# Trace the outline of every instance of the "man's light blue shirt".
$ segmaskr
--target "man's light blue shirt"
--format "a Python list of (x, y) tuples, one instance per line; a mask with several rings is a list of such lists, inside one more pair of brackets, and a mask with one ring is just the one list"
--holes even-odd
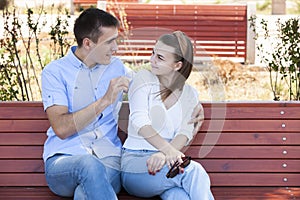
[[(116, 77), (125, 76), (126, 70), (121, 60), (115, 57), (111, 57), (111, 63), (107, 65), (97, 65), (91, 69), (84, 65), (84, 63), (77, 58), (74, 53), (77, 47), (73, 46), (70, 50), (67, 55), (62, 58), (49, 63), (44, 69), (42, 73), (42, 95), (44, 110), (53, 105), (58, 105), (67, 106), (70, 113), (80, 110), (104, 96), (109, 86), (110, 80)], [(95, 147), (97, 147), (95, 151), (102, 152), (102, 157), (119, 155), (118, 151), (121, 147), (121, 143), (117, 135), (117, 122), (116, 107), (117, 103), (113, 103), (104, 110), (101, 116), (96, 116), (95, 120), (82, 130), (63, 140), (56, 136), (51, 126), (46, 133), (48, 137), (45, 143), (43, 156), (44, 162), (48, 158), (58, 153), (74, 155), (79, 155), (93, 153)], [(116, 102), (122, 101), (122, 94), (120, 93)], [(98, 143), (100, 137), (106, 139)], [(112, 149), (106, 148), (111, 146)]]

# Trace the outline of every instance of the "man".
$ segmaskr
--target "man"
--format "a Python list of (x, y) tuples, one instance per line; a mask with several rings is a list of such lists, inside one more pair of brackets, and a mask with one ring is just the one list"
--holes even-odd
[[(117, 58), (112, 56), (117, 49), (117, 42), (119, 23), (117, 19), (107, 12), (95, 8), (91, 8), (84, 11), (76, 20), (74, 26), (74, 33), (78, 46), (72, 47), (66, 56), (47, 65), (42, 72), (42, 94), (44, 107), (51, 125), (47, 132), (48, 137), (44, 145), (45, 175), (49, 188), (57, 195), (82, 199), (95, 200), (93, 199), (110, 200), (117, 199), (116, 193), (120, 192), (120, 153), (122, 145), (117, 135), (117, 102), (122, 100), (122, 92), (128, 90), (129, 81), (125, 76), (126, 70), (122, 62)], [(196, 122), (203, 118), (197, 117), (191, 122)], [(195, 113), (200, 112), (197, 108)]]

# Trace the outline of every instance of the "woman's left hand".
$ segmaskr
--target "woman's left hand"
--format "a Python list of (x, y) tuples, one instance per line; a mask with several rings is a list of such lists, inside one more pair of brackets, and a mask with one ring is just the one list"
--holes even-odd
[(165, 165), (166, 159), (165, 155), (161, 152), (157, 152), (157, 153), (152, 154), (147, 161), (147, 163), (148, 171), (150, 175), (154, 175), (161, 170), (161, 168)]

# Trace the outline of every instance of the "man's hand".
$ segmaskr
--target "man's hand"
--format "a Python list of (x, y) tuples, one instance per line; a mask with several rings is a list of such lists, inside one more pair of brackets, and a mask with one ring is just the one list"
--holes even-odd
[(113, 103), (116, 99), (118, 95), (121, 91), (127, 92), (128, 90), (129, 83), (129, 79), (127, 77), (123, 76), (119, 77), (118, 77), (111, 80), (110, 83), (109, 87), (106, 93), (103, 98), (103, 102), (104, 100), (108, 106), (109, 105)]
[(199, 102), (195, 107), (192, 114), (191, 119), (188, 123), (190, 124), (194, 123), (194, 126), (193, 135), (197, 134), (197, 133), (201, 126), (204, 120), (204, 110), (202, 104)]

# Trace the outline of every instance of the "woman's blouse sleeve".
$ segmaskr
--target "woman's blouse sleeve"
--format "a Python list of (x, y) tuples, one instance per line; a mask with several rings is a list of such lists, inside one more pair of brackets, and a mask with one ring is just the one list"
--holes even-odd
[(182, 95), (184, 95), (182, 99), (181, 106), (182, 104), (182, 119), (180, 128), (176, 135), (181, 134), (185, 135), (188, 139), (187, 145), (190, 143), (194, 136), (193, 134), (194, 124), (188, 124), (188, 123), (190, 120), (194, 109), (198, 103), (199, 101), (198, 96), (198, 92), (192, 87), (188, 85), (186, 85), (186, 92)]
[(151, 87), (154, 83), (155, 81), (153, 76), (152, 73), (146, 70), (141, 70), (135, 75), (129, 88), (128, 95), (130, 114), (129, 118), (130, 122), (136, 133), (138, 133), (139, 129), (144, 126), (147, 125), (151, 125), (151, 120), (149, 114), (149, 110), (148, 99), (151, 91)]

